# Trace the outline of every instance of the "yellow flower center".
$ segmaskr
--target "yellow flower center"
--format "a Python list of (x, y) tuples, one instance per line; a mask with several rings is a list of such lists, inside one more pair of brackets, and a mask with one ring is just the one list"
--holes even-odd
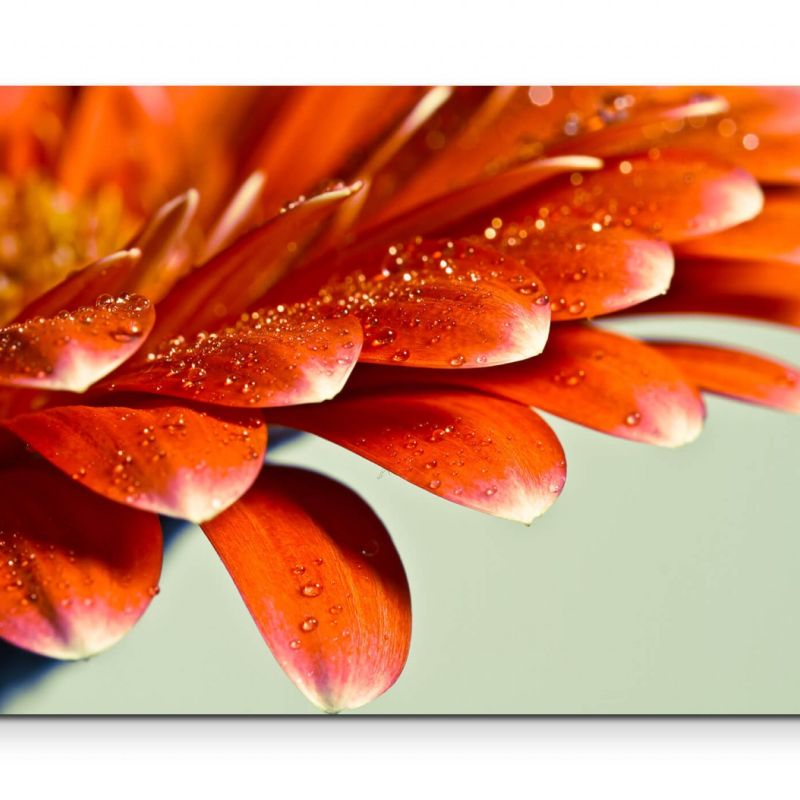
[(17, 183), (4, 175), (0, 175), (0, 324), (6, 324), (32, 299), (55, 285), (69, 273), (119, 248), (133, 232), (133, 221), (126, 212), (121, 194), (115, 187), (107, 187), (92, 196), (77, 199), (72, 197), (47, 177), (32, 175)]

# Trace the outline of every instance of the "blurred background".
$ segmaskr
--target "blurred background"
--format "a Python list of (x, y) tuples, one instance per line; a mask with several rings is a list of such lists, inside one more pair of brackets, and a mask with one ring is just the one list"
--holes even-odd
[[(392, 533), (408, 573), (414, 609), (414, 629), (408, 666), (392, 690), (356, 714), (800, 714), (800, 634), (795, 623), (800, 600), (800, 529), (797, 506), (800, 472), (800, 425), (796, 417), (709, 396), (706, 431), (695, 443), (674, 452), (615, 439), (548, 416), (567, 452), (569, 477), (560, 501), (529, 528), (450, 505), (346, 451), (310, 436), (301, 436), (269, 453), (272, 461), (310, 467), (348, 483), (372, 504)], [(158, 596), (136, 628), (113, 650), (85, 662), (62, 664), (0, 646), (0, 711), (9, 714), (303, 714), (317, 713), (283, 674), (263, 642), (222, 565), (200, 530), (187, 525), (171, 539)], [(616, 330), (643, 336), (717, 339), (796, 362), (800, 356), (797, 334), (770, 325), (678, 317), (608, 323)]]

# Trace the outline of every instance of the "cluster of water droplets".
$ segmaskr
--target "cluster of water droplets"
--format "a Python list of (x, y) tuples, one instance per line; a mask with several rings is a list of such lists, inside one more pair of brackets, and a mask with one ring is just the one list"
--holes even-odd
[(329, 319), (307, 304), (295, 304), (245, 313), (232, 325), (214, 333), (200, 332), (190, 341), (181, 335), (163, 343), (157, 350), (147, 354), (145, 366), (136, 379), (145, 380), (156, 391), (246, 407), (270, 405), (314, 373), (330, 378), (349, 370), (357, 354), (356, 326)]
[[(265, 425), (260, 417), (244, 418), (240, 421), (222, 421), (210, 418), (204, 411), (184, 411), (172, 408), (161, 408), (157, 414), (130, 409), (121, 411), (116, 421), (120, 445), (101, 461), (92, 460), (75, 468), (72, 473), (72, 479), (108, 490), (128, 503), (134, 504), (152, 493), (165, 490), (176, 469), (190, 467), (199, 479), (207, 472), (262, 459), (263, 451), (255, 440), (255, 432)], [(212, 509), (222, 510), (224, 500), (213, 494), (207, 499)], [(208, 418), (212, 424), (202, 425), (202, 418)]]
[[(337, 314), (358, 317), (364, 332), (364, 359), (402, 364), (413, 357), (442, 366), (460, 367), (470, 363), (483, 364), (488, 362), (488, 356), (498, 345), (498, 315), (503, 313), (503, 303), (497, 301), (497, 294), (526, 281), (531, 286), (530, 278), (519, 272), (513, 262), (502, 254), (469, 240), (440, 241), (415, 238), (388, 246), (369, 269), (359, 269), (324, 287), (319, 293), (318, 304)], [(461, 341), (469, 343), (469, 356), (458, 346)]]
[(147, 319), (151, 305), (149, 299), (137, 294), (125, 294), (115, 297), (106, 294), (99, 296), (94, 306), (85, 306), (73, 311), (61, 311), (53, 317), (36, 317), (21, 323), (10, 325), (0, 330), (0, 367), (3, 372), (37, 378), (45, 378), (53, 373), (64, 350), (72, 346), (89, 349), (93, 351), (114, 350), (141, 339), (148, 331)]
[[(296, 583), (296, 589), (304, 604), (307, 600), (310, 608), (297, 621), (298, 635), (289, 640), (288, 645), (292, 650), (301, 650), (305, 636), (322, 632), (332, 631), (331, 641), (336, 642), (340, 637), (347, 639), (351, 637), (353, 631), (347, 625), (348, 614), (344, 605), (337, 599), (343, 592), (336, 578), (323, 579), (321, 569), (326, 562), (322, 557), (316, 557), (306, 564), (298, 563), (289, 568), (289, 574)], [(367, 539), (360, 546), (360, 555), (365, 559), (372, 559), (380, 553), (380, 543), (374, 539)], [(358, 573), (364, 568), (364, 563), (357, 560), (351, 564)], [(343, 595), (345, 601), (352, 601), (352, 593), (345, 590)], [(333, 599), (328, 597), (329, 593), (333, 593)], [(344, 626), (339, 625), (344, 620)]]

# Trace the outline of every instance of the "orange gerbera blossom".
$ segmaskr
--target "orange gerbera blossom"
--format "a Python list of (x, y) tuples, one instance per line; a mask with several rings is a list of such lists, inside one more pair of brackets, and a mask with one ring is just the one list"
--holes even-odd
[[(800, 182), (800, 93), (790, 89), (484, 88), (315, 88), (291, 89), (28, 90), (4, 95), (1, 152), (12, 199), (43, 180), (91, 219), (94, 199), (119, 192), (119, 217), (149, 224), (54, 284), (69, 258), (44, 276), (19, 261), (8, 306), (25, 304), (0, 333), (0, 379), (3, 389), (0, 567), (8, 591), (0, 594), (0, 636), (21, 647), (59, 658), (85, 657), (112, 645), (137, 621), (156, 591), (162, 561), (158, 513), (198, 521), (216, 548), (280, 665), (310, 699), (326, 711), (358, 707), (390, 688), (406, 662), (411, 622), (409, 591), (399, 556), (378, 517), (346, 487), (310, 472), (263, 465), (269, 422), (311, 432), (344, 446), (444, 499), (526, 523), (551, 506), (565, 484), (565, 457), (558, 439), (533, 407), (630, 440), (671, 447), (691, 442), (702, 430), (702, 389), (794, 411), (800, 410), (798, 372), (766, 358), (713, 345), (639, 341), (593, 326), (588, 320), (613, 313), (685, 311), (747, 315), (797, 325), (800, 320), (796, 183)], [(34, 265), (49, 260), (40, 246)], [(281, 208), (283, 198), (308, 194)]]

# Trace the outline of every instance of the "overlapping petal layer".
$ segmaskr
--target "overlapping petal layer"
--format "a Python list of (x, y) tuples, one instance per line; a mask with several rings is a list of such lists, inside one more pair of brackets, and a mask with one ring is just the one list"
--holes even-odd
[(690, 89), (668, 89), (583, 86), (579, 87), (541, 87), (498, 87), (490, 92), (479, 106), (467, 103), (473, 110), (456, 129), (446, 130), (446, 147), (440, 147), (419, 164), (407, 184), (397, 188), (384, 213), (397, 213), (427, 201), (444, 187), (451, 189), (548, 154), (581, 153), (592, 155), (643, 150), (662, 129), (675, 130), (686, 119), (717, 113), (726, 107), (724, 99)]
[(548, 159), (541, 159), (505, 172), (501, 172), (436, 196), (427, 202), (398, 216), (387, 219), (381, 217), (359, 236), (360, 243), (367, 244), (373, 242), (444, 231), (448, 226), (482, 209), (492, 206), (546, 181), (554, 176), (569, 172), (576, 173), (601, 169), (602, 163), (599, 159), (584, 156), (567, 155)]
[(76, 481), (113, 500), (137, 508), (199, 522), (214, 516), (237, 500), (250, 486), (258, 475), (266, 448), (267, 430), (258, 412), (219, 409), (207, 410), (190, 408), (159, 401), (140, 400), (135, 407), (64, 406), (18, 416), (3, 422), (4, 426)]
[(800, 230), (797, 225), (800, 220), (800, 189), (773, 189), (766, 192), (764, 209), (754, 220), (713, 235), (689, 241), (679, 247), (678, 253), (682, 256), (757, 261), (775, 260), (800, 265)]
[(3, 468), (0, 477), (0, 637), (20, 647), (59, 659), (85, 658), (112, 646), (135, 624), (157, 592), (162, 560), (161, 528), (156, 516), (132, 509), (121, 508), (79, 486), (42, 461)]
[[(554, 325), (544, 353), (536, 358), (488, 370), (460, 371), (419, 371), (410, 376), (410, 383), (421, 386), (461, 386), (484, 392), (551, 413), (612, 435), (645, 443), (673, 447), (693, 441), (701, 431), (705, 414), (702, 399), (693, 385), (671, 361), (640, 341), (584, 324)], [(361, 368), (353, 377), (353, 388), (399, 387), (402, 378), (387, 368)]]
[(158, 306), (159, 320), (152, 337), (157, 343), (178, 334), (186, 336), (206, 330), (216, 330), (223, 321), (232, 319), (253, 305), (283, 274), (299, 247), (318, 233), (319, 226), (331, 215), (338, 205), (360, 188), (358, 184), (321, 193), (308, 199), (302, 198), (283, 209), (279, 214), (240, 238), (231, 246), (183, 278)]
[(427, 367), (480, 367), (520, 360), (541, 353), (549, 328), (550, 310), (542, 291), (537, 291), (536, 275), (513, 260), (469, 240), (441, 241), (423, 241), (389, 246), (371, 259), (371, 274), (359, 271), (325, 287), (320, 294), (321, 304), (336, 313), (349, 313), (362, 321), (365, 341), (359, 361)]
[(474, 392), (430, 388), (424, 389), (374, 391), (339, 398), (331, 404), (301, 408), (272, 409), (265, 412), (269, 421), (317, 434), (360, 455), (439, 496), (459, 504), (498, 516), (527, 523), (544, 512), (556, 499), (565, 482), (566, 466), (562, 447), (550, 427), (532, 411), (515, 403)]
[(687, 259), (679, 261), (669, 293), (632, 309), (630, 313), (698, 313), (732, 315), (760, 319), (800, 327), (800, 265), (776, 262), (764, 262)]
[(407, 658), (411, 631), (411, 611), (408, 587), (402, 564), (386, 529), (367, 504), (346, 487), (320, 475), (299, 470), (268, 466), (256, 484), (236, 505), (214, 519), (203, 524), (203, 528), (225, 564), (261, 632), (284, 671), (311, 701), (328, 712), (359, 707), (386, 691), (397, 680)]
[(756, 354), (714, 345), (688, 342), (660, 342), (652, 342), (651, 346), (673, 361), (689, 379), (702, 389), (742, 400), (800, 414), (800, 371), (796, 368)]
[[(524, 264), (540, 277), (549, 299), (553, 321), (573, 320), (597, 316), (633, 306), (667, 292), (673, 274), (674, 260), (669, 246), (634, 229), (618, 226), (608, 227), (566, 217), (551, 219), (512, 214), (510, 219), (492, 218), (482, 231), (490, 246)], [(517, 291), (534, 295), (533, 287), (521, 286)]]
[(229, 406), (262, 407), (316, 403), (332, 398), (341, 390), (357, 361), (362, 344), (362, 330), (357, 320), (350, 318), (331, 318), (314, 313), (303, 307), (297, 306), (269, 312), (254, 312), (233, 326), (212, 334), (200, 334), (190, 343), (181, 337), (166, 343), (156, 352), (117, 373), (105, 384), (108, 389), (142, 391)]
[(62, 311), (52, 318), (38, 317), (0, 329), (0, 385), (82, 392), (115, 369), (141, 347), (155, 320), (152, 303), (141, 295), (125, 294), (115, 298), (110, 295), (101, 295), (93, 306), (85, 306), (73, 312)]

